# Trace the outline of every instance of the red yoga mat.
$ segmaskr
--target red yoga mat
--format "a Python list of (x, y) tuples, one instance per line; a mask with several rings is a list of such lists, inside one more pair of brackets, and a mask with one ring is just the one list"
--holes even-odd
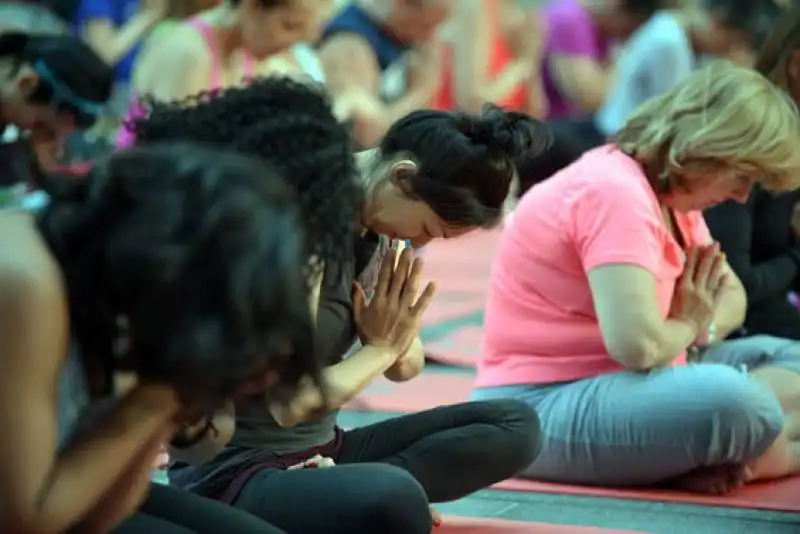
[(630, 531), (613, 530), (591, 527), (510, 521), (497, 519), (469, 518), (450, 516), (444, 516), (441, 527), (433, 530), (434, 533), (453, 534), (521, 534), (525, 533), (548, 534), (636, 534)]
[(439, 363), (465, 367), (474, 367), (481, 354), (483, 343), (483, 328), (476, 326), (466, 326), (453, 332), (446, 337), (425, 345), (426, 354), (428, 358)]
[(724, 496), (709, 496), (669, 490), (620, 489), (568, 485), (538, 482), (524, 479), (510, 479), (496, 484), (491, 488), (501, 490), (542, 493), (576, 495), (595, 497), (606, 497), (622, 499), (688, 503), (692, 504), (792, 512), (800, 512), (800, 477), (795, 477), (764, 483), (751, 484)]

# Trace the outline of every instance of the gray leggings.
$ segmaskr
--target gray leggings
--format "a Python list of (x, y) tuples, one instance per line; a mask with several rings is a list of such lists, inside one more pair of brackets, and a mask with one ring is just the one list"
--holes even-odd
[(774, 441), (783, 427), (784, 414), (776, 397), (747, 372), (760, 366), (775, 365), (800, 371), (800, 342), (768, 336), (755, 336), (721, 343), (705, 353), (702, 362), (643, 373), (620, 372), (567, 383), (482, 388), (473, 392), (473, 399), (512, 398), (521, 400), (535, 408), (541, 420), (543, 447), (537, 458), (522, 475), (540, 480), (580, 484), (626, 486), (653, 485), (707, 466), (748, 463), (762, 455)]

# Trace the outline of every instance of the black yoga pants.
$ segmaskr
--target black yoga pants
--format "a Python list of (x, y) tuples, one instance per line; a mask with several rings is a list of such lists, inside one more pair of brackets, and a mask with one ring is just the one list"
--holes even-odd
[(451, 405), (401, 417), (345, 432), (336, 467), (295, 470), (266, 469), (253, 476), (233, 504), (291, 533), (354, 534), (429, 534), (431, 530), (429, 503), (455, 500), (513, 475), (533, 463), (540, 446), (540, 428), (537, 416), (531, 408), (515, 400), (495, 400)]
[(128, 518), (114, 530), (111, 534), (286, 534), (283, 530), (270, 525), (261, 519), (225, 504), (174, 488), (152, 483), (149, 495), (139, 512)]

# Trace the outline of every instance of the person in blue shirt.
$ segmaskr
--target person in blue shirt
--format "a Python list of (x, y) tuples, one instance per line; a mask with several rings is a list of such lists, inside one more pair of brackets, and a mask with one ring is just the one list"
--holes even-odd
[[(140, 46), (144, 39), (157, 24), (167, 16), (168, 0), (81, 0), (75, 23), (83, 37), (102, 59), (115, 68), (115, 84), (109, 106), (112, 119), (122, 117), (130, 104), (130, 83), (133, 66)], [(117, 129), (112, 126), (111, 133)]]

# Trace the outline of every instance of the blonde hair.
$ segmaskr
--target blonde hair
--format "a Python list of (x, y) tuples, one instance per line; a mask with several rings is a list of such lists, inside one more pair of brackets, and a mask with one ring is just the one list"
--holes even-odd
[(758, 177), (764, 187), (774, 190), (787, 190), (800, 187), (800, 119), (797, 108), (788, 95), (756, 71), (718, 60), (696, 71), (671, 91), (640, 106), (629, 118), (615, 140), (621, 149), (653, 167), (662, 180), (674, 177), (675, 172), (686, 167), (725, 169), (733, 168)]

